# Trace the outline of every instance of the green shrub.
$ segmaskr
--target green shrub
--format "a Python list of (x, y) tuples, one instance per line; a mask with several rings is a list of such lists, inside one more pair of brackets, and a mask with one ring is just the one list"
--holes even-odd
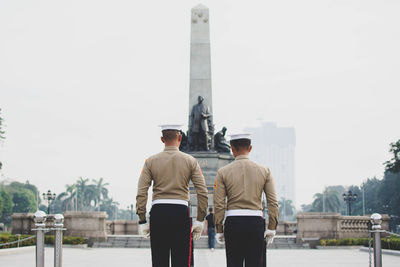
[[(87, 244), (87, 240), (82, 237), (63, 236), (63, 244), (79, 245), (80, 244)], [(18, 240), (18, 236), (17, 235), (13, 235), (9, 233), (0, 233), (0, 244), (2, 244), (12, 242)], [(36, 244), (36, 239), (35, 237), (31, 238), (31, 239), (23, 241), (19, 243), (19, 247), (26, 246), (32, 246)], [(45, 244), (54, 244), (54, 235), (45, 235)], [(0, 249), (18, 247), (17, 243), (13, 244), (4, 246), (0, 246)], [(33, 236), (31, 235), (22, 235), (21, 234), (20, 239), (23, 239), (29, 237)]]
[[(11, 242), (16, 241), (18, 240), (18, 236), (16, 235), (12, 235), (11, 233), (5, 232), (7, 233), (1, 233), (0, 236), (0, 244), (8, 243)], [(35, 245), (35, 238), (31, 238), (31, 239), (23, 241), (19, 243), (19, 247), (26, 246), (30, 246)], [(14, 243), (16, 244), (5, 245), (7, 246), (0, 246), (0, 249), (18, 247), (18, 243)], [(20, 235), (20, 237), (19, 239), (24, 239), (32, 236), (30, 235)]]
[[(345, 238), (341, 239), (321, 239), (320, 241), (320, 245), (323, 246), (363, 246), (367, 247), (369, 246), (369, 242), (368, 238)], [(391, 236), (389, 237), (383, 237), (381, 240), (382, 248), (385, 249), (400, 250), (400, 237)]]
[[(63, 244), (69, 244), (73, 245), (86, 244), (87, 242), (87, 240), (82, 237), (64, 236), (63, 237)], [(47, 235), (45, 238), (45, 244), (54, 244), (54, 235)]]

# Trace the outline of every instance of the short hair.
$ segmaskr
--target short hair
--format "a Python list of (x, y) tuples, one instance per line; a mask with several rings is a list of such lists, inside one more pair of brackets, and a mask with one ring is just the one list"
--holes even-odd
[(180, 133), (180, 131), (176, 130), (164, 130), (163, 132), (162, 130), (162, 135), (165, 141), (173, 141), (177, 139)]
[(213, 208), (211, 206), (209, 209), (209, 212), (213, 211)]
[(235, 148), (235, 149), (239, 151), (243, 149), (246, 150), (248, 150), (251, 144), (251, 140), (249, 139), (244, 138), (242, 139), (235, 139), (230, 141), (230, 145)]

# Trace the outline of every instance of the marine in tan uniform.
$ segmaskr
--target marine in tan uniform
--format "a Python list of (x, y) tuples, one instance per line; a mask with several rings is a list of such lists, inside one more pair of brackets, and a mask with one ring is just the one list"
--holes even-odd
[[(163, 125), (161, 141), (166, 145), (164, 151), (152, 156), (146, 160), (141, 174), (139, 180), (136, 201), (136, 211), (139, 217), (139, 230), (140, 234), (150, 237), (152, 256), (152, 262), (154, 267), (160, 267), (169, 266), (169, 256), (171, 255), (172, 267), (186, 267), (190, 266), (191, 258), (191, 250), (192, 238), (195, 240), (200, 238), (203, 227), (203, 222), (206, 215), (208, 201), (207, 190), (204, 178), (196, 159), (189, 155), (179, 151), (179, 147), (182, 136), (180, 132), (182, 125)], [(188, 205), (189, 197), (189, 181), (193, 182), (197, 195), (198, 202), (197, 219), (193, 224), (190, 217)], [(150, 222), (147, 224), (146, 215), (146, 207), (148, 195), (148, 188), (153, 185), (152, 206), (150, 213)]]
[[(230, 142), (235, 161), (224, 167), (218, 170), (214, 187), (214, 206), (215, 212), (216, 238), (217, 242), (222, 243), (224, 238), (226, 243), (226, 255), (228, 267), (242, 267), (244, 261), (246, 267), (261, 267), (262, 263), (264, 242), (264, 237), (270, 243), (275, 235), (279, 214), (278, 203), (275, 191), (274, 181), (269, 169), (250, 160), (248, 156), (252, 148), (249, 134), (242, 134), (238, 135), (232, 135)], [(265, 230), (265, 222), (263, 216), (262, 193), (265, 192), (268, 210), (268, 229)]]

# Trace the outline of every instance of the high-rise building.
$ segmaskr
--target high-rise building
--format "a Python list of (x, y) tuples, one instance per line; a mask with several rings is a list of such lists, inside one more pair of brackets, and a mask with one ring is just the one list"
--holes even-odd
[(273, 178), (274, 176), (278, 200), (284, 198), (290, 200), (295, 204), (295, 148), (296, 142), (295, 133), (295, 129), (290, 127), (277, 127), (276, 123), (266, 122), (259, 127), (245, 129), (245, 131), (252, 134), (252, 142), (253, 148), (250, 154), (250, 158), (256, 162), (270, 168)]

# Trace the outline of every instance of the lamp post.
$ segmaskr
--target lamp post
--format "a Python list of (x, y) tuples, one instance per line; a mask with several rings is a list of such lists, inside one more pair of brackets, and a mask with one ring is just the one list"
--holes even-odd
[(48, 194), (44, 193), (42, 194), (43, 198), (43, 199), (48, 201), (48, 210), (47, 214), (50, 214), (50, 209), (51, 203), (55, 200), (56, 196), (56, 195), (54, 192), (53, 195), (49, 189), (47, 193)]
[(389, 207), (389, 205), (382, 205), (382, 206), (384, 210), (384, 213), (385, 211), (388, 215), (389, 211), (388, 213)]
[(130, 210), (131, 220), (133, 220), (133, 204), (129, 204), (131, 205), (126, 207), (128, 208), (126, 209)]
[(351, 216), (351, 202), (356, 201), (358, 196), (354, 193), (353, 195), (352, 191), (349, 190), (347, 193), (348, 194), (344, 193), (343, 194), (343, 199), (347, 204), (348, 212), (348, 216)]

